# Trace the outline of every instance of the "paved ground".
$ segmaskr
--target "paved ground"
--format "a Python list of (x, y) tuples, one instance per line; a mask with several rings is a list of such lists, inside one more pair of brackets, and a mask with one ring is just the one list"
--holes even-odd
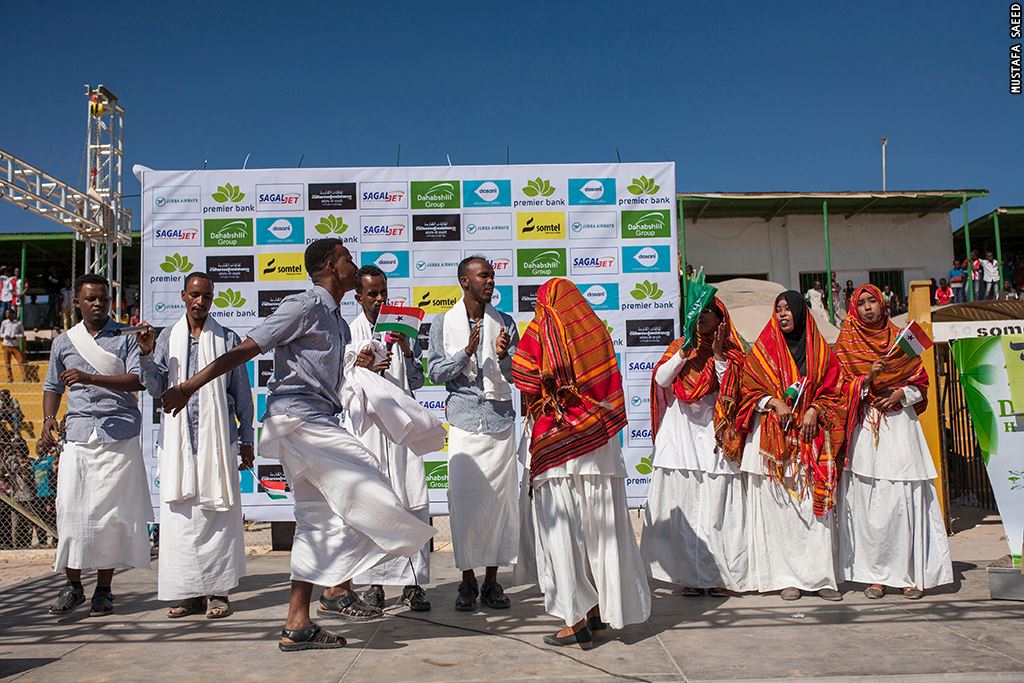
[(436, 607), (423, 617), (396, 610), (383, 620), (359, 625), (331, 623), (350, 640), (350, 647), (339, 651), (287, 654), (277, 652), (275, 641), (287, 595), (287, 555), (275, 553), (249, 558), (249, 575), (233, 599), (236, 615), (214, 623), (199, 617), (169, 622), (154, 595), (155, 573), (139, 571), (123, 572), (116, 579), (118, 614), (106, 619), (90, 619), (82, 612), (58, 621), (44, 613), (61, 580), (50, 575), (33, 578), (0, 593), (0, 677), (8, 681), (208, 681), (230, 676), (232, 682), (274, 680), (335, 681), (430, 681), (539, 680), (677, 680), (768, 679), (784, 677), (824, 678), (834, 681), (863, 676), (902, 681), (1024, 681), (1024, 603), (989, 601), (985, 566), (1007, 553), (997, 518), (959, 520), (963, 530), (951, 539), (958, 582), (915, 603), (896, 595), (870, 602), (850, 585), (842, 603), (829, 603), (810, 597), (784, 604), (777, 596), (742, 595), (724, 600), (678, 597), (665, 585), (656, 585), (652, 619), (601, 639), (591, 652), (548, 648), (540, 639), (559, 625), (543, 613), (541, 598), (534, 588), (510, 588), (515, 603), (511, 611), (461, 614), (450, 609), (457, 582), (450, 552), (435, 552), (430, 597)]

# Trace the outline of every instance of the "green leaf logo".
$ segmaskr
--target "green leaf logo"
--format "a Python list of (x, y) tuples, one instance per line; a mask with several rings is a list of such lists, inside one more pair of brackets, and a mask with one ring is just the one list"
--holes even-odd
[(645, 280), (636, 284), (635, 288), (631, 290), (630, 295), (636, 300), (643, 300), (647, 299), (656, 300), (661, 298), (664, 293), (657, 283)]
[(246, 299), (241, 295), (240, 291), (228, 288), (217, 295), (213, 302), (216, 307), (221, 308), (239, 308), (245, 305)]
[(606, 320), (601, 319), (604, 324), (605, 328), (609, 335), (609, 336), (613, 336), (614, 335), (614, 331), (612, 325)]
[(554, 193), (555, 188), (548, 180), (537, 177), (536, 179), (528, 181), (526, 186), (522, 188), (522, 193), (529, 197), (534, 197), (538, 196), (549, 197)]
[(170, 273), (179, 272), (184, 273), (192, 270), (194, 266), (188, 258), (178, 253), (167, 256), (159, 266), (165, 273)]
[(660, 190), (660, 186), (654, 183), (654, 179), (642, 175), (638, 178), (633, 178), (631, 184), (627, 186), (627, 191), (636, 196), (644, 194), (651, 195), (655, 194)]
[(340, 235), (347, 231), (348, 226), (341, 217), (337, 217), (333, 214), (329, 214), (321, 219), (315, 226), (315, 230), (322, 235)]
[(652, 456), (642, 457), (639, 462), (635, 467), (637, 472), (644, 475), (648, 475), (652, 473), (653, 469)]
[(216, 191), (211, 195), (214, 200), (222, 204), (227, 202), (236, 203), (240, 202), (245, 199), (245, 194), (241, 191), (239, 187), (226, 182), (223, 186), (218, 186)]

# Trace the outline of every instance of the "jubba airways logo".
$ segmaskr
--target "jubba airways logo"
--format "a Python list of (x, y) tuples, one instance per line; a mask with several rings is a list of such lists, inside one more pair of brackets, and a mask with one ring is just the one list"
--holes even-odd
[(242, 296), (240, 291), (228, 288), (218, 294), (212, 302), (218, 308), (239, 308), (245, 305), (246, 299)]
[(175, 272), (184, 273), (192, 270), (194, 266), (187, 256), (177, 253), (165, 257), (165, 261), (158, 266), (166, 273), (173, 273)]
[(230, 202), (235, 203), (242, 202), (245, 198), (245, 194), (241, 191), (239, 187), (230, 183), (226, 183), (218, 188), (211, 196), (214, 200), (221, 204)]

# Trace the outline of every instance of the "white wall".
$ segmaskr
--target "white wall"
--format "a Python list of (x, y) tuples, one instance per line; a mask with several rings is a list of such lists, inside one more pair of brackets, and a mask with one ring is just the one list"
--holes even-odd
[[(795, 289), (799, 284), (799, 272), (825, 271), (824, 238), (821, 216), (779, 216), (768, 222), (761, 219), (701, 219), (695, 223), (687, 218), (685, 228), (687, 261), (709, 275), (733, 275), (767, 273), (770, 280)], [(950, 268), (953, 257), (950, 219), (948, 214), (930, 214), (919, 218), (917, 214), (881, 215), (856, 215), (848, 219), (841, 215), (829, 215), (832, 268), (841, 284), (850, 279), (856, 284), (867, 282), (869, 270), (904, 270), (906, 292), (911, 280), (944, 277)]]

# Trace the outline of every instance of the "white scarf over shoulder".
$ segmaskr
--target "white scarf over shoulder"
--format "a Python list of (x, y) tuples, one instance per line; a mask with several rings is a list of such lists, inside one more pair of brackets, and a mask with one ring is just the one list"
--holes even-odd
[[(398, 345), (394, 344), (391, 349), (391, 363), (386, 376), (394, 381), (399, 388), (409, 392), (408, 381), (404, 357)], [(351, 322), (350, 326), (353, 343), (374, 339), (373, 326), (367, 318), (365, 313), (362, 313)]]
[[(469, 360), (462, 373), (471, 381), (475, 381), (479, 372), (483, 372), (483, 391), (485, 399), (496, 401), (512, 401), (512, 387), (502, 374), (495, 346), (497, 338), (504, 325), (498, 311), (490, 304), (486, 304), (477, 353)], [(444, 353), (448, 356), (454, 356), (468, 345), (470, 330), (469, 318), (463, 297), (444, 315), (443, 334)], [(477, 355), (481, 360), (477, 362)]]
[[(176, 415), (164, 414), (162, 447), (159, 453), (159, 470), (161, 497), (167, 503), (183, 502), (195, 499), (200, 508), (224, 512), (232, 507), (238, 493), (231, 484), (230, 468), (237, 467), (237, 457), (230, 441), (229, 422), (230, 416), (227, 403), (227, 375), (222, 375), (199, 389), (198, 453), (192, 453), (187, 408)], [(173, 325), (170, 333), (168, 361), (168, 386), (175, 386), (186, 379), (190, 331), (186, 315)], [(224, 328), (210, 315), (199, 337), (197, 372), (228, 350)]]
[(99, 346), (92, 334), (85, 327), (84, 322), (80, 322), (67, 331), (68, 338), (77, 351), (99, 374), (112, 376), (125, 374), (126, 370), (124, 360)]

